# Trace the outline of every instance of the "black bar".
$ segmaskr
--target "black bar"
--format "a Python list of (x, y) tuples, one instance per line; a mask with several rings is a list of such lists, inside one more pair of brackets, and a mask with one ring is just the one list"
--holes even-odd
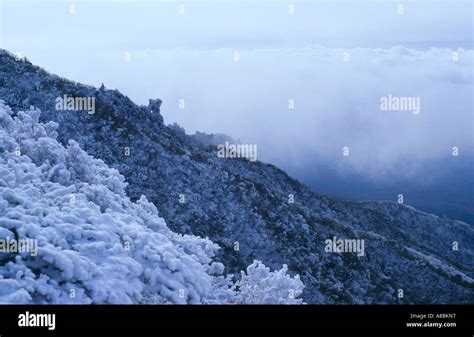
[[(328, 305), (277, 306), (257, 305), (253, 306), (243, 305), (212, 306), (184, 305), (141, 305), (116, 306), (110, 305), (65, 305), (61, 306), (51, 305), (26, 306), (16, 305), (2, 305), (0, 309), (0, 337), (19, 336), (268, 336), (451, 336), (474, 336), (474, 306), (470, 305)], [(56, 314), (54, 331), (44, 327), (18, 327), (19, 315), (27, 313), (32, 314)], [(407, 323), (427, 323), (456, 323), (456, 327), (407, 327)], [(426, 315), (423, 320), (418, 319)]]

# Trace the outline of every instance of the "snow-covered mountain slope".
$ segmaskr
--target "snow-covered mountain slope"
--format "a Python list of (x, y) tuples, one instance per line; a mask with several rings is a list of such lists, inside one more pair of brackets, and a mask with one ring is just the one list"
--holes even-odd
[[(14, 119), (11, 110), (0, 101), (0, 240), (3, 246), (0, 255), (0, 303), (251, 303), (255, 301), (266, 303), (298, 303), (303, 286), (299, 278), (292, 279), (286, 275), (286, 267), (273, 273), (259, 262), (252, 263), (236, 284), (221, 275), (225, 266), (212, 260), (219, 246), (207, 239), (173, 233), (159, 216), (155, 206), (142, 197), (134, 203), (125, 194), (126, 183), (117, 170), (108, 168), (104, 163), (89, 156), (72, 139), (65, 148), (55, 140), (57, 124), (53, 122), (45, 124), (38, 123), (39, 111), (19, 112)], [(12, 248), (12, 242), (32, 242), (19, 253)], [(6, 250), (5, 241), (10, 249)]]
[[(238, 272), (257, 259), (274, 269), (287, 262), (290, 272), (300, 274), (305, 287), (303, 298), (310, 303), (474, 303), (474, 250), (474, 229), (467, 224), (426, 214), (393, 202), (354, 203), (337, 201), (317, 194), (272, 165), (240, 159), (219, 158), (216, 154), (215, 137), (188, 137), (179, 126), (165, 126), (159, 111), (160, 101), (152, 101), (148, 107), (138, 106), (117, 91), (81, 85), (50, 74), (26, 61), (17, 61), (8, 52), (0, 52), (0, 95), (15, 111), (25, 109), (32, 105), (42, 110), (41, 120), (59, 122), (58, 140), (65, 145), (72, 138), (90, 154), (101, 159), (124, 175), (129, 185), (125, 188), (132, 200), (139, 200), (142, 194), (155, 204), (160, 215), (175, 232), (208, 237), (221, 246), (217, 256), (230, 272)], [(55, 99), (64, 95), (95, 98), (96, 114), (55, 110)], [(326, 252), (325, 241), (334, 237), (341, 239), (365, 240), (365, 255)], [(294, 196), (294, 203), (290, 202), (290, 194)]]

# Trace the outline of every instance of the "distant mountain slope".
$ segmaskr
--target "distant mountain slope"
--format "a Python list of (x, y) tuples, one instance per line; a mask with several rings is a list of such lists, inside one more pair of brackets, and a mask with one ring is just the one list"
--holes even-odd
[[(120, 92), (82, 85), (51, 75), (26, 61), (18, 61), (9, 53), (0, 51), (0, 99), (4, 100), (15, 110), (28, 109), (30, 105), (42, 109), (42, 121), (55, 121), (59, 123), (58, 140), (65, 144), (72, 138), (90, 154), (101, 159), (124, 175), (128, 183), (127, 192), (135, 201), (143, 194), (156, 205), (160, 214), (174, 231), (208, 237), (221, 246), (219, 257), (230, 272), (238, 272), (257, 258), (273, 269), (287, 263), (291, 272), (299, 273), (306, 287), (303, 296), (308, 303), (474, 303), (474, 229), (467, 224), (421, 213), (407, 206), (389, 202), (355, 203), (336, 201), (314, 193), (273, 165), (239, 159), (218, 158), (212, 141), (204, 142), (199, 138), (188, 136), (177, 126), (165, 126), (158, 110), (160, 101), (152, 101), (149, 107), (137, 106)], [(72, 96), (90, 96), (96, 99), (96, 113), (91, 115), (83, 112), (55, 111), (55, 99), (65, 94)], [(365, 243), (365, 257), (353, 253), (333, 253), (325, 251), (325, 240), (335, 237), (339, 239), (363, 239)], [(289, 203), (289, 194), (294, 194), (294, 203)], [(130, 148), (130, 156), (125, 155), (125, 147)], [(457, 243), (458, 250), (452, 250)]]

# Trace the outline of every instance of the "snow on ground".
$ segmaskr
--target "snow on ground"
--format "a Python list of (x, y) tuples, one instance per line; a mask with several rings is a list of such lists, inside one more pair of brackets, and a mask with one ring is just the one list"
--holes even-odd
[(27, 240), (38, 243), (38, 252), (26, 251), (19, 253), (0, 252), (0, 303), (243, 303), (301, 303), (303, 285), (298, 276), (293, 279), (286, 274), (286, 266), (280, 271), (272, 272), (257, 260), (234, 284), (230, 277), (223, 276), (224, 266), (213, 259), (219, 247), (208, 239), (174, 233), (159, 216), (156, 207), (144, 197), (133, 203), (125, 194), (127, 183), (117, 170), (109, 168), (103, 161), (92, 158), (72, 139), (66, 148), (56, 141), (58, 124), (51, 122), (43, 124), (38, 122), (40, 110), (14, 113), (0, 100), (0, 242)]

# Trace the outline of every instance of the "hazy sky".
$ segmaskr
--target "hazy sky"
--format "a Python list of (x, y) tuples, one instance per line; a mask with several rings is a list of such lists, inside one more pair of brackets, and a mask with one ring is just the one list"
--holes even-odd
[[(258, 144), (259, 159), (273, 162), (298, 176), (306, 176), (321, 167), (330, 167), (329, 171), (350, 174), (356, 173), (373, 180), (429, 179), (432, 166), (451, 160), (452, 146), (458, 146), (462, 155), (456, 159), (463, 160), (473, 152), (473, 1), (438, 1), (164, 1), (19, 1), (1, 0), (0, 47), (27, 57), (34, 63), (54, 73), (76, 81), (120, 90), (139, 104), (147, 104), (148, 98), (163, 98), (162, 112), (167, 123), (178, 122), (191, 134), (195, 130), (227, 133), (245, 142)], [(420, 98), (421, 111), (418, 116), (406, 111), (380, 111), (380, 98), (388, 95)], [(342, 146), (349, 146), (350, 157), (342, 157)], [(289, 100), (294, 100), (294, 108), (289, 110)], [(182, 98), (185, 105), (183, 110), (178, 105)]]
[[(447, 0), (443, 1), (430, 0), (400, 1), (377, 0), (369, 1), (346, 0), (278, 1), (225, 1), (121, 1), (117, 0), (101, 1), (80, 1), (2, 0), (3, 8), (2, 26), (4, 42), (6, 47), (35, 52), (57, 50), (81, 50), (85, 48), (89, 51), (158, 50), (180, 47), (195, 49), (273, 47), (300, 47), (312, 43), (342, 47), (384, 47), (398, 44), (409, 45), (440, 46), (444, 45), (472, 47), (472, 1)], [(294, 5), (294, 14), (289, 14), (289, 5)], [(75, 6), (75, 14), (70, 14), (71, 3)], [(180, 5), (184, 5), (184, 15), (180, 15)], [(399, 3), (403, 3), (402, 14), (399, 14)]]

